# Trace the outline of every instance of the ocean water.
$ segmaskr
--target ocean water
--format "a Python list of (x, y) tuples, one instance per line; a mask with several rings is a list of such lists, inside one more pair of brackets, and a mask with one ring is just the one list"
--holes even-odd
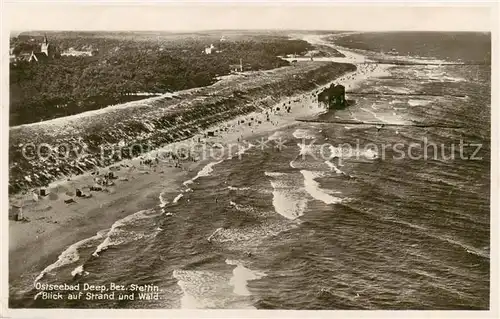
[[(186, 190), (181, 193), (162, 192), (158, 205), (118, 221), (110, 228), (71, 246), (48, 268), (35, 270), (32, 277), (43, 283), (154, 284), (160, 288), (159, 300), (49, 300), (33, 299), (38, 292), (32, 285), (24, 286), (11, 283), (10, 307), (126, 308), (387, 309), (489, 309), (490, 238), (490, 65), (420, 65), (390, 67), (385, 74), (367, 80), (354, 90), (359, 94), (347, 96), (355, 103), (346, 109), (321, 115), (321, 120), (352, 119), (402, 124), (411, 122), (457, 126), (462, 128), (355, 125), (324, 123), (299, 123), (269, 135), (269, 146), (248, 148), (241, 156), (221, 161), (214, 160), (184, 184)], [(477, 146), (460, 147), (461, 140), (466, 144), (481, 144)], [(277, 139), (284, 144), (281, 149), (275, 148)], [(364, 92), (378, 92), (384, 95), (360, 94)], [(424, 158), (424, 140), (427, 146)]]

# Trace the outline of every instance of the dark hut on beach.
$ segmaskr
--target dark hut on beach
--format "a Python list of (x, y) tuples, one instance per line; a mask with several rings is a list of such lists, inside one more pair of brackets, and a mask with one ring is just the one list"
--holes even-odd
[(345, 90), (345, 86), (338, 84), (339, 85), (331, 84), (330, 86), (318, 94), (318, 103), (323, 103), (330, 109), (340, 109), (346, 107)]

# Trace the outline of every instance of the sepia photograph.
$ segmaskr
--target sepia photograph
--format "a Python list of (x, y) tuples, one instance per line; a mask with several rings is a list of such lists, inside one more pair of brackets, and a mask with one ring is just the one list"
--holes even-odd
[[(498, 181), (492, 164), (498, 155), (496, 131), (492, 81), (498, 74), (496, 3), (426, 4), (412, 5), (320, 2), (242, 3), (219, 2), (85, 3), (3, 2), (2, 82), (3, 112), (3, 233), (2, 316), (16, 318), (15, 311), (25, 309), (58, 309), (231, 310), (476, 310), (469, 315), (477, 317), (498, 313), (497, 287), (498, 219), (494, 216)], [(259, 312), (241, 312), (240, 318)]]

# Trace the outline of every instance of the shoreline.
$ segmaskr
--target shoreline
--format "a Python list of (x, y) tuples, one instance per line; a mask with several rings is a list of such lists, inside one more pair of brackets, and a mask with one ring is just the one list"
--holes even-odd
[[(152, 172), (145, 173), (137, 168), (142, 158), (135, 158), (115, 163), (105, 168), (98, 169), (109, 173), (110, 167), (122, 166), (126, 169), (115, 172), (119, 182), (110, 192), (92, 192), (92, 198), (80, 199), (75, 203), (65, 204), (62, 200), (52, 201), (47, 198), (41, 199), (26, 208), (24, 215), (29, 218), (31, 222), (21, 222), (9, 220), (9, 281), (17, 280), (25, 274), (31, 278), (22, 278), (32, 282), (41, 271), (56, 261), (61, 253), (71, 245), (83, 239), (94, 236), (97, 232), (110, 228), (116, 221), (145, 209), (155, 207), (161, 204), (159, 197), (162, 193), (182, 192), (184, 186), (183, 182), (195, 176), (203, 166), (215, 160), (206, 159), (188, 163), (181, 168), (172, 167), (172, 163), (157, 164)], [(297, 125), (296, 118), (310, 117), (319, 115), (323, 109), (317, 106), (317, 102), (310, 94), (334, 82), (343, 81), (352, 85), (365, 79), (367, 74), (358, 69), (344, 74), (310, 91), (282, 99), (271, 108), (280, 107), (283, 103), (290, 102), (292, 112), (288, 113), (283, 109), (270, 115), (270, 122), (266, 121), (265, 112), (255, 112), (239, 116), (211, 127), (183, 141), (172, 143), (163, 148), (150, 152), (154, 154), (175, 144), (184, 144), (198, 139), (207, 131), (223, 128), (231, 128), (205, 140), (205, 145), (214, 143), (229, 144), (242, 140), (254, 140), (266, 134), (270, 134), (284, 127)], [(51, 184), (63, 193), (68, 189), (84, 185), (93, 179), (90, 172), (75, 177), (72, 181), (62, 180)], [(240, 120), (256, 123), (252, 126), (238, 125)], [(174, 197), (167, 199), (172, 203)], [(123, 177), (128, 180), (122, 182)]]

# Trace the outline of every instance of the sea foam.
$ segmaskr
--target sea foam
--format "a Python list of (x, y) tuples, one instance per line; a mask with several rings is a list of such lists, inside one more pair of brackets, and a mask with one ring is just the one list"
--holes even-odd
[(173, 275), (182, 291), (182, 296), (180, 302), (180, 306), (182, 309), (225, 308), (231, 308), (233, 302), (235, 297), (230, 294), (228, 295), (227, 291), (231, 288), (228, 283), (228, 276), (211, 271), (197, 270), (182, 270), (178, 269), (173, 271)]
[(174, 199), (172, 203), (174, 204), (178, 203), (178, 202), (183, 196), (183, 194), (178, 194)]
[(71, 273), (72, 276), (74, 277), (78, 275), (86, 275), (90, 274), (86, 271), (84, 271), (83, 265), (79, 265), (81, 266), (77, 266)]
[(250, 296), (251, 292), (248, 289), (248, 281), (259, 279), (265, 276), (266, 274), (255, 271), (249, 269), (243, 266), (243, 265), (240, 261), (236, 261), (227, 259), (225, 264), (237, 266), (233, 270), (233, 275), (230, 279), (229, 284), (234, 287), (233, 291), (236, 295), (245, 296)]
[(162, 213), (155, 212), (151, 210), (142, 210), (126, 217), (115, 222), (107, 233), (105, 239), (97, 247), (93, 254), (94, 257), (98, 257), (100, 252), (104, 251), (110, 246), (114, 246), (132, 241), (141, 239), (145, 237), (155, 236), (159, 231), (149, 231), (143, 228), (142, 230), (138, 231), (128, 231), (121, 228), (126, 226), (133, 225), (135, 221), (138, 221), (152, 218), (161, 214)]
[(319, 200), (327, 204), (336, 204), (341, 202), (342, 200), (341, 198), (335, 197), (327, 193), (322, 189), (320, 188), (319, 183), (315, 181), (315, 179), (324, 175), (320, 172), (314, 172), (305, 170), (301, 170), (301, 172), (304, 177), (304, 188), (314, 199)]
[(432, 101), (426, 100), (418, 100), (410, 99), (408, 102), (409, 105), (412, 106), (425, 106), (431, 103), (432, 103)]
[(166, 193), (162, 192), (159, 196), (160, 204), (159, 206), (162, 208), (166, 206), (169, 203), (167, 199), (166, 201)]
[(285, 217), (285, 218), (293, 220), (303, 215), (307, 205), (307, 201), (304, 197), (303, 190), (299, 188), (288, 180), (288, 175), (283, 173), (271, 172), (265, 172), (265, 175), (274, 178), (270, 182), (273, 189), (272, 191), (273, 197), (273, 205), (277, 213)]
[(238, 187), (228, 186), (228, 188), (229, 190), (238, 191), (250, 190), (250, 188), (248, 187)]
[(209, 176), (213, 170), (213, 166), (214, 166), (222, 162), (224, 160), (222, 160), (218, 161), (209, 163), (206, 165), (199, 171), (195, 177), (184, 182), (183, 184), (187, 187), (187, 185), (191, 184), (196, 180), (201, 177)]
[(70, 246), (59, 255), (57, 261), (51, 264), (44, 269), (36, 278), (34, 282), (36, 283), (41, 279), (48, 273), (56, 269), (61, 267), (75, 262), (79, 260), (80, 256), (77, 249), (81, 248), (95, 240), (103, 238), (106, 233), (105, 231), (101, 231), (94, 236), (84, 239), (75, 243)]

